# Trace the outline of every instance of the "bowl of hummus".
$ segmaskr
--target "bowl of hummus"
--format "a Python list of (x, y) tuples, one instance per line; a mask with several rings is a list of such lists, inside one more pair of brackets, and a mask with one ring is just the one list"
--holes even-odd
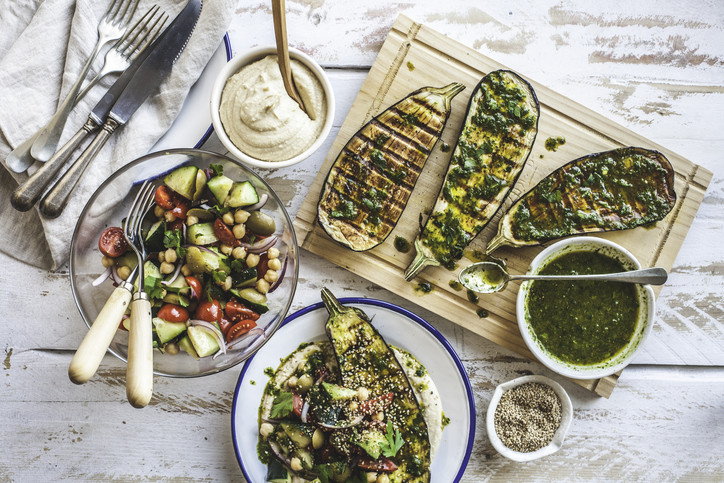
[(286, 167), (303, 161), (318, 149), (330, 132), (334, 115), (335, 103), (331, 84), (323, 70), (311, 57), (296, 49), (289, 49), (293, 79), (304, 105), (304, 110), (286, 93), (278, 65), (275, 46), (255, 48), (233, 58), (218, 75), (212, 90), (210, 105), (213, 126), (219, 138), (231, 155), (248, 165), (263, 168)]

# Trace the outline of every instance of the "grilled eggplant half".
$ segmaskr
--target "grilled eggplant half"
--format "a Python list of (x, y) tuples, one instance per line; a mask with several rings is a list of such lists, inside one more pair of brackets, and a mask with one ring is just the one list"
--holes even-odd
[(382, 243), (393, 229), (402, 213), (420, 174), (449, 117), (452, 98), (464, 89), (463, 84), (454, 83), (442, 88), (425, 87), (414, 92), (380, 114), (362, 127), (348, 142), (338, 155), (329, 172), (321, 192), (318, 207), (318, 221), (331, 238), (355, 251), (368, 250)]
[(627, 147), (585, 156), (567, 164), (550, 174), (516, 202), (502, 218), (499, 224), (497, 235), (489, 242), (486, 251), (490, 253), (502, 245), (517, 247), (535, 245), (554, 239), (571, 235), (627, 229), (656, 222), (664, 218), (675, 205), (674, 170), (665, 156), (659, 152), (638, 147)]
[(462, 255), (464, 249), (495, 215), (515, 183), (527, 160), (536, 137), (539, 112), (538, 100), (530, 84), (515, 73), (508, 71), (500, 70), (489, 73), (481, 80), (472, 95), (464, 122), (443, 184), (432, 213), (415, 241), (416, 256), (405, 272), (405, 279), (409, 281), (427, 266), (442, 265), (451, 270)]
[(326, 330), (336, 353), (342, 384), (348, 387), (366, 387), (369, 392), (370, 402), (387, 398), (384, 416), (400, 434), (404, 443), (399, 449), (394, 459), (396, 469), (388, 474), (391, 483), (415, 483), (430, 482), (431, 446), (427, 426), (416, 397), (404, 371), (393, 352), (370, 322), (365, 313), (358, 309), (341, 305), (327, 288), (322, 289), (322, 298), (330, 315), (326, 325)]

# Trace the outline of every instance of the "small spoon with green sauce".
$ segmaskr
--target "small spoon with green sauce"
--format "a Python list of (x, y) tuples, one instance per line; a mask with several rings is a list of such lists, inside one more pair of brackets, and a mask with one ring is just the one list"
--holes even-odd
[(581, 275), (511, 275), (502, 267), (498, 264), (490, 262), (479, 262), (471, 265), (460, 272), (458, 279), (463, 286), (470, 290), (480, 293), (492, 293), (504, 290), (510, 280), (545, 280), (549, 281), (572, 280), (585, 280), (608, 281), (656, 285), (661, 285), (666, 282), (668, 275), (666, 270), (662, 268), (652, 268), (616, 273)]

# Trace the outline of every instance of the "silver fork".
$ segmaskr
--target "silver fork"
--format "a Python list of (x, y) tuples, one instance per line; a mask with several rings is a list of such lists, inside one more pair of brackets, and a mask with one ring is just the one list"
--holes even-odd
[[(106, 54), (103, 66), (98, 73), (75, 98), (73, 106), (77, 105), (80, 101), (101, 79), (110, 74), (124, 71), (136, 57), (142, 53), (155, 39), (161, 31), (168, 19), (168, 14), (163, 13), (160, 17), (153, 19), (160, 8), (156, 4), (132, 27), (126, 32)], [(35, 141), (45, 127), (41, 127), (37, 132), (15, 148), (6, 159), (6, 167), (17, 173), (23, 172), (35, 162), (30, 152)]]
[(75, 99), (90, 68), (103, 46), (109, 42), (119, 39), (126, 31), (129, 23), (136, 10), (139, 0), (114, 0), (98, 25), (98, 39), (92, 52), (79, 74), (78, 79), (74, 84), (50, 121), (43, 129), (31, 148), (31, 154), (36, 159), (44, 161), (49, 159), (54, 153), (67, 118), (73, 107)]
[(140, 408), (145, 407), (150, 400), (153, 390), (153, 359), (151, 305), (148, 295), (144, 290), (144, 273), (143, 266), (146, 256), (146, 251), (141, 231), (143, 219), (153, 204), (153, 199), (155, 192), (154, 185), (146, 180), (139, 190), (127, 217), (124, 229), (124, 235), (131, 248), (136, 254), (138, 261), (138, 288), (133, 297), (130, 320), (126, 382), (126, 391), (128, 400), (133, 407)]
[[(121, 320), (131, 301), (136, 277), (140, 275), (141, 284), (143, 280), (143, 261), (139, 259), (139, 264), (131, 272), (126, 280), (121, 282), (111, 295), (97, 316), (78, 348), (69, 366), (68, 372), (70, 380), (76, 384), (82, 384), (88, 381), (96, 372), (115, 334)], [(130, 216), (148, 204), (148, 195), (141, 196), (148, 188), (149, 184), (147, 180), (138, 193), (132, 205), (124, 229), (129, 230), (130, 222), (135, 219)], [(136, 251), (134, 244), (129, 242), (131, 246)], [(143, 313), (139, 309), (137, 316)], [(151, 195), (156, 191), (150, 189)], [(147, 209), (141, 212), (146, 213)]]

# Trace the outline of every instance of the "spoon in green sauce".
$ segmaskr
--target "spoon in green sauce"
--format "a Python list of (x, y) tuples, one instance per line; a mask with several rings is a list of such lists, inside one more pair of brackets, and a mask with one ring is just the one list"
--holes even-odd
[(510, 280), (538, 280), (549, 281), (572, 280), (580, 281), (584, 280), (609, 281), (642, 284), (661, 285), (666, 282), (668, 275), (666, 270), (658, 267), (638, 270), (615, 273), (582, 275), (511, 275), (499, 264), (484, 261), (472, 264), (460, 272), (458, 280), (466, 288), (479, 293), (492, 293), (504, 290)]

